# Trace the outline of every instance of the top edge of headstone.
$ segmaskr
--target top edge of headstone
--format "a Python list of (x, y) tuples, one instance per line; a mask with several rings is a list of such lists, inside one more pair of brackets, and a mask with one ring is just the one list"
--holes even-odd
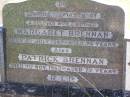
[[(5, 4), (3, 8), (3, 12), (7, 9), (11, 8), (12, 7), (18, 7), (22, 8), (20, 7), (24, 8), (25, 6), (25, 8), (29, 5), (27, 4), (38, 5), (36, 4), (42, 5), (46, 5), (46, 6), (54, 2), (59, 1), (67, 2), (71, 3), (74, 2), (78, 2), (80, 5), (81, 3), (86, 6), (86, 4), (89, 5), (89, 4), (92, 5), (97, 5), (96, 8), (97, 6), (100, 7), (101, 6), (105, 8), (111, 8), (117, 10), (122, 14), (125, 15), (125, 14), (124, 10), (119, 6), (111, 5), (109, 5), (101, 3), (91, 0), (71, 0), (71, 2), (68, 1), (70, 0), (52, 0), (54, 1), (50, 0), (44, 0), (44, 3), (43, 0), (28, 0), (26, 1), (19, 2), (13, 3), (9, 3)], [(40, 3), (41, 2), (43, 3)]]

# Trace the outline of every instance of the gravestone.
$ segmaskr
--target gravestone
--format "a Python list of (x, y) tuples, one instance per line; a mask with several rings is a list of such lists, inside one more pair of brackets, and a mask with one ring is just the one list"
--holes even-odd
[(124, 12), (118, 7), (114, 6), (110, 6), (87, 0), (31, 0), (16, 4), (9, 4), (4, 7), (3, 14), (4, 22), (4, 26), (7, 30), (6, 35), (6, 67), (7, 81), (11, 82), (15, 82), (37, 84), (49, 86), (54, 85), (63, 85), (79, 87), (83, 89), (85, 88), (104, 89), (123, 89), (123, 73), (124, 39)]

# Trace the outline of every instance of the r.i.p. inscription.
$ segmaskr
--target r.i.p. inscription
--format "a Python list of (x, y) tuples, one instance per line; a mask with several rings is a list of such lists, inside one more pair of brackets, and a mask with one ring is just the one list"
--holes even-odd
[(15, 4), (9, 4), (4, 7), (4, 25), (7, 29), (6, 35), (7, 59), (7, 80), (12, 82), (33, 83), (46, 85), (63, 84), (72, 84), (78, 85), (83, 88), (94, 88), (94, 86), (98, 88), (104, 89), (121, 89), (123, 81), (122, 79), (123, 75), (123, 51), (124, 21), (124, 14), (122, 10), (117, 7), (100, 4), (92, 1), (86, 0), (69, 0), (36, 0), (31, 0), (23, 3)]

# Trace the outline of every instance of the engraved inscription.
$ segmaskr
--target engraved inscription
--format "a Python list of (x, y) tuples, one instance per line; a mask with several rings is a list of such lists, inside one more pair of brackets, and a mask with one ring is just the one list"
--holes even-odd
[(99, 27), (99, 24), (96, 22), (91, 23), (93, 22), (65, 22), (51, 21), (44, 21), (40, 20), (42, 21), (34, 20), (27, 20), (26, 23), (28, 26), (42, 26), (53, 27), (51, 26), (60, 27), (84, 27), (97, 28)]
[(55, 81), (62, 82), (66, 82), (77, 83), (79, 79), (78, 78), (74, 76), (60, 75), (48, 75), (47, 78), (49, 81)]
[(107, 65), (108, 64), (108, 60), (104, 58), (89, 58), (85, 57), (87, 58), (83, 57), (74, 57), (60, 56), (55, 56), (41, 55), (33, 55), (23, 54), (19, 54), (18, 58), (19, 58), (20, 61), (26, 61), (39, 62), (46, 63), (47, 62), (58, 63), (62, 63), (77, 64), (83, 64), (88, 65), (86, 64), (91, 65)]
[(96, 74), (101, 74), (105, 75), (103, 74), (110, 75), (118, 75), (119, 74), (119, 70), (115, 68), (114, 70), (114, 68), (112, 69), (100, 68), (102, 67), (98, 68), (91, 68), (83, 67), (79, 66), (81, 67), (78, 67), (74, 66), (76, 67), (67, 66), (56, 64), (50, 65), (46, 65), (46, 63), (42, 65), (34, 64), (9, 64), (9, 68), (16, 69), (25, 69), (32, 70), (30, 69), (34, 70), (47, 71), (51, 71), (60, 72), (58, 71), (62, 72), (75, 73), (81, 73)]
[(52, 47), (51, 50), (52, 53), (68, 53), (68, 54), (72, 53), (72, 49), (70, 48), (60, 48)]
[(18, 44), (34, 44), (41, 45), (39, 44), (54, 45), (63, 45), (67, 46), (65, 45), (74, 46), (84, 46), (88, 47), (86, 46), (91, 47), (98, 47), (96, 48), (100, 47), (107, 48), (112, 48), (113, 47), (114, 48), (119, 46), (119, 44), (115, 42), (109, 42), (95, 41), (86, 41), (74, 40), (70, 39), (72, 40), (66, 40), (60, 39), (56, 40), (48, 39), (29, 39), (25, 38), (27, 39), (23, 38), (14, 38), (10, 39), (10, 42)]
[(62, 8), (66, 7), (66, 5), (64, 1), (56, 1), (55, 6), (58, 8)]
[(51, 36), (66, 37), (73, 37), (77, 38), (80, 37), (84, 38), (82, 37), (87, 38), (102, 39), (112, 39), (113, 37), (113, 32), (98, 31), (88, 31), (74, 30), (67, 30), (59, 29), (61, 30), (51, 29), (37, 29), (23, 28), (18, 28), (14, 30), (15, 34), (22, 35), (26, 35), (30, 36), (28, 35), (43, 36)]
[(34, 11), (32, 12), (25, 12), (24, 15), (26, 17), (31, 17), (29, 18), (33, 17), (37, 18), (35, 17), (39, 17), (46, 18), (44, 17), (51, 18), (62, 18), (65, 19), (63, 18), (68, 19), (93, 19), (91, 20), (95, 19), (93, 20), (102, 19), (101, 14), (102, 13), (88, 12), (61, 12), (51, 11), (53, 12), (47, 11)]

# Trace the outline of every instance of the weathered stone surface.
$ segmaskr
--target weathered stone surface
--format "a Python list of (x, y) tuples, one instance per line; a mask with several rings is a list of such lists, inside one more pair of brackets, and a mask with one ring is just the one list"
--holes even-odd
[(12, 82), (31, 83), (47, 85), (52, 85), (56, 84), (61, 85), (77, 85), (82, 88), (95, 88), (95, 87), (103, 89), (121, 89), (123, 81), (123, 70), (124, 40), (123, 41), (124, 33), (124, 15), (123, 10), (119, 8), (114, 6), (109, 6), (97, 3), (92, 1), (86, 0), (63, 0), (65, 1), (57, 0), (30, 0), (23, 3), (15, 4), (9, 4), (4, 7), (4, 25), (7, 29), (6, 36), (6, 43), (7, 51), (6, 55), (7, 59), (7, 80)]

